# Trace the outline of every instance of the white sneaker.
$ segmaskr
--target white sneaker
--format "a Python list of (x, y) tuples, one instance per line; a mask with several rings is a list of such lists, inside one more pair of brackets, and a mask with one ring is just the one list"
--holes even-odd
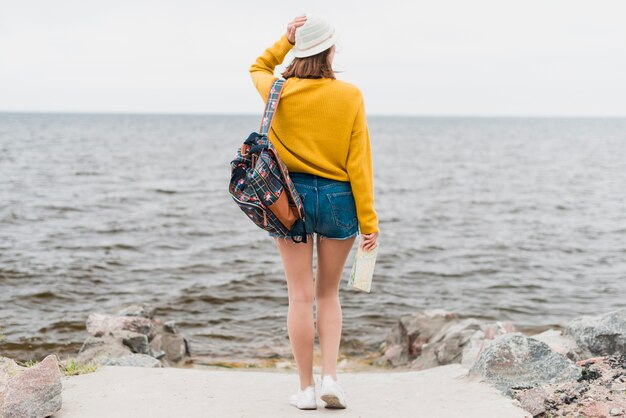
[(316, 397), (315, 390), (315, 385), (311, 385), (304, 389), (304, 390), (299, 388), (297, 393), (291, 395), (290, 400), (290, 404), (295, 406), (301, 409), (317, 409)]
[(326, 403), (325, 408), (341, 409), (346, 408), (346, 399), (344, 391), (335, 379), (333, 379), (331, 375), (326, 375), (322, 377), (321, 392), (321, 399)]

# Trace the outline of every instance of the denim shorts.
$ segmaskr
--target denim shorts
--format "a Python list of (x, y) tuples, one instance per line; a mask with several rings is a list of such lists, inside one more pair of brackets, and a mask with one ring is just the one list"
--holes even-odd
[[(303, 201), (305, 209), (305, 225), (307, 234), (315, 233), (320, 237), (344, 240), (358, 235), (359, 229), (355, 202), (350, 182), (340, 181), (330, 179), (307, 173), (289, 172), (290, 176), (298, 193)], [(270, 237), (286, 237), (269, 232)]]

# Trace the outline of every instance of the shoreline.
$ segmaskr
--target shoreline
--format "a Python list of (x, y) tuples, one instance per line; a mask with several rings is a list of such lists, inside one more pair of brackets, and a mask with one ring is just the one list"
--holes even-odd
[[(84, 342), (71, 342), (65, 345), (57, 345), (51, 346), (44, 342), (35, 348), (26, 348), (30, 345), (25, 342), (2, 341), (2, 334), (0, 328), (0, 352), (5, 356), (20, 362), (36, 361), (50, 354), (55, 354), (61, 361), (74, 357), (81, 348)], [(261, 356), (234, 356), (224, 355), (214, 357), (208, 354), (192, 355), (191, 360), (198, 366), (214, 363), (230, 369), (237, 368), (271, 368), (278, 364), (293, 361), (290, 345), (286, 345), (273, 354)], [(340, 345), (338, 362), (344, 360), (350, 363), (366, 363), (380, 357), (380, 352), (372, 347), (357, 353), (350, 349), (343, 351)], [(550, 329), (562, 331), (566, 328), (566, 324), (550, 325), (515, 325), (516, 330), (527, 336), (532, 336)], [(316, 334), (314, 359), (318, 359), (320, 355)], [(468, 318), (475, 318), (472, 316), (465, 316), (459, 315), (459, 319)], [(371, 367), (377, 369), (381, 367), (370, 364)], [(187, 368), (192, 366), (186, 365), (180, 367)], [(21, 345), (25, 348), (15, 348)]]
[[(265, 357), (250, 357), (242, 358), (238, 357), (222, 356), (215, 357), (207, 356), (191, 356), (189, 365), (184, 366), (184, 368), (206, 368), (210, 367), (218, 369), (265, 369), (296, 370), (296, 364), (292, 353), (284, 356), (278, 356), (269, 358)], [(337, 362), (337, 370), (352, 371), (375, 370), (393, 370), (392, 366), (379, 366), (372, 363), (381, 356), (380, 351), (366, 351), (359, 355), (347, 355), (340, 352)], [(314, 368), (322, 362), (321, 352), (316, 345), (313, 356)]]
[[(337, 376), (356, 397), (364, 409), (356, 408), (346, 416), (388, 416), (389, 410), (396, 416), (412, 416), (418, 413), (436, 417), (550, 417), (565, 411), (593, 416), (626, 416), (626, 307), (594, 316), (581, 316), (573, 319), (563, 331), (551, 327), (539, 333), (537, 328), (521, 330), (509, 322), (497, 321), (490, 323), (441, 309), (420, 311), (401, 317), (376, 350), (363, 350), (357, 354), (340, 353), (337, 363)], [(247, 358), (192, 355), (188, 341), (175, 322), (156, 317), (151, 305), (130, 305), (112, 314), (92, 313), (86, 320), (88, 336), (76, 359), (60, 360), (52, 353), (39, 363), (19, 364), (9, 358), (0, 358), (0, 418), (6, 409), (14, 412), (26, 407), (45, 409), (56, 417), (100, 416), (100, 409), (112, 414), (104, 405), (114, 403), (115, 416), (171, 416), (176, 408), (182, 409), (186, 416), (203, 416), (207, 408), (221, 412), (223, 416), (271, 416), (293, 409), (287, 400), (299, 385), (298, 370), (288, 346), (276, 348), (277, 355), (261, 358)], [(321, 372), (321, 351), (315, 346), (312, 370), (318, 385)], [(493, 399), (494, 414), (483, 401)], [(61, 405), (67, 401), (70, 407), (61, 412)], [(240, 403), (242, 392), (250, 402)]]

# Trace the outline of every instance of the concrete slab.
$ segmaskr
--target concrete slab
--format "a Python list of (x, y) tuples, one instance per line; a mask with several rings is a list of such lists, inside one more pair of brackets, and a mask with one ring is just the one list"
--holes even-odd
[[(290, 417), (320, 414), (345, 417), (382, 418), (410, 417), (445, 418), (532, 418), (529, 413), (516, 406), (514, 401), (500, 394), (497, 390), (481, 380), (469, 379), (464, 376), (467, 370), (457, 363), (419, 371), (338, 372), (338, 380), (344, 389), (347, 399), (347, 408), (342, 410), (326, 409), (318, 396), (318, 410), (300, 410), (288, 403), (289, 396), (298, 389), (298, 375), (292, 371), (223, 370), (103, 366), (93, 373), (63, 378), (63, 407), (53, 418), (114, 418), (231, 417)], [(321, 390), (317, 381), (317, 394)]]

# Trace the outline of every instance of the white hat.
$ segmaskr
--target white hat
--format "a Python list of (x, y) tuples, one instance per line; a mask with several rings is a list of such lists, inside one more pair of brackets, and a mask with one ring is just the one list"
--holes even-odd
[(333, 26), (319, 17), (314, 15), (306, 15), (307, 19), (304, 24), (296, 29), (295, 38), (295, 44), (292, 50), (294, 56), (298, 58), (307, 57), (317, 54), (329, 48), (336, 43), (338, 36)]

